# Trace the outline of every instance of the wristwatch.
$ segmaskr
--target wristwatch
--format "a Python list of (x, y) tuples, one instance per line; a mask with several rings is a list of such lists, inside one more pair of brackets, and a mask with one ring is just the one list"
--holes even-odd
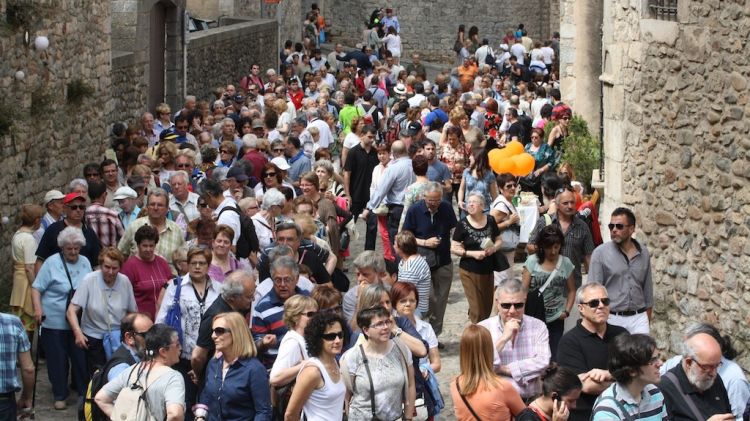
[(394, 334), (394, 337), (399, 337), (403, 332), (404, 331), (400, 328), (397, 328)]

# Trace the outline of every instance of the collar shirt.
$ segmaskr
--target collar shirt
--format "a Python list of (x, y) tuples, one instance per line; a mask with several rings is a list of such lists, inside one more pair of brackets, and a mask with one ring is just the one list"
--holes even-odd
[[(272, 334), (276, 336), (276, 345), (267, 349), (259, 357), (266, 367), (270, 368), (278, 353), (278, 348), (284, 336), (289, 329), (285, 324), (283, 319), (284, 311), (284, 301), (277, 295), (276, 290), (272, 288), (264, 297), (262, 297), (254, 308), (251, 330), (255, 341), (261, 340), (267, 334)], [(297, 286), (295, 289), (295, 294), (310, 295)]]
[(594, 407), (591, 420), (594, 421), (606, 421), (616, 419), (625, 420), (664, 421), (668, 420), (666, 408), (664, 405), (664, 397), (660, 390), (654, 384), (649, 384), (641, 391), (639, 400), (637, 401), (626, 388), (615, 382), (605, 389), (597, 400)]
[[(682, 365), (679, 364), (667, 372), (673, 374), (684, 394), (679, 392), (672, 379), (665, 374), (661, 379), (659, 387), (663, 394), (670, 421), (704, 421), (717, 414), (723, 414), (732, 412), (727, 393), (720, 375), (718, 374), (710, 388), (703, 392), (698, 391), (689, 381)], [(685, 400), (685, 395), (690, 398), (703, 417), (696, 419)]]
[(136, 205), (131, 213), (127, 213), (121, 210), (118, 214), (123, 226), (126, 231), (130, 224), (137, 219), (139, 214), (140, 214), (141, 208)]
[(193, 192), (188, 192), (188, 196), (185, 202), (181, 203), (174, 195), (170, 195), (169, 207), (172, 211), (183, 215), (187, 222), (189, 222), (200, 217), (200, 214), (198, 208), (199, 195)]
[(395, 28), (397, 33), (400, 33), (400, 25), (398, 19), (398, 17), (394, 15), (390, 17), (386, 16), (382, 20), (383, 27), (387, 34), (387, 31), (389, 27), (393, 27)]
[(27, 335), (19, 318), (13, 315), (0, 313), (0, 394), (8, 394), (22, 390), (18, 376), (17, 372), (18, 354), (30, 351), (31, 345)]
[[(585, 256), (591, 255), (594, 249), (594, 245), (590, 230), (587, 224), (582, 220), (575, 215), (567, 231), (563, 232), (564, 238), (564, 244), (560, 252), (564, 256), (569, 258), (575, 266), (574, 273), (577, 287), (581, 285), (582, 280), (581, 265)], [(547, 224), (544, 215), (538, 219), (532, 232), (529, 237), (529, 243), (534, 244), (534, 240), (538, 234)], [(558, 216), (555, 214), (551, 216), (551, 223), (560, 227)]]
[(86, 222), (89, 226), (97, 235), (101, 243), (102, 247), (107, 247), (111, 246), (116, 247), (118, 242), (124, 235), (124, 231), (121, 220), (119, 218), (118, 213), (113, 210), (103, 206), (97, 202), (93, 202), (87, 209), (85, 215)]
[(451, 230), (455, 228), (457, 224), (457, 220), (452, 207), (449, 202), (443, 200), (438, 207), (436, 212), (432, 213), (427, 206), (425, 200), (420, 200), (407, 209), (402, 229), (412, 231), (417, 239), (425, 239), (437, 237), (441, 240), (437, 248), (438, 256), (438, 266), (443, 266), (451, 263), (450, 246)]
[(407, 157), (402, 157), (390, 162), (383, 173), (377, 188), (367, 205), (367, 209), (373, 209), (378, 207), (384, 199), (387, 205), (395, 205), (403, 203), (404, 195), (406, 188), (415, 181), (415, 177), (412, 166), (412, 161)]
[(596, 248), (592, 254), (588, 277), (588, 282), (598, 282), (606, 287), (611, 301), (610, 312), (634, 311), (653, 307), (653, 288), (649, 253), (647, 247), (632, 239), (637, 251), (631, 260), (616, 243), (609, 241)]

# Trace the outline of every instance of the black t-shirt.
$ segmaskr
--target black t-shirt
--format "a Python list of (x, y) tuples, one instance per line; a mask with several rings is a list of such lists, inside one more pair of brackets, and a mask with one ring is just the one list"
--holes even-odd
[(211, 337), (212, 333), (212, 325), (213, 319), (216, 315), (234, 311), (226, 302), (220, 294), (204, 313), (199, 328), (199, 334), (195, 344), (209, 351), (209, 357), (215, 352), (215, 344)]
[[(45, 260), (51, 256), (60, 252), (61, 250), (57, 242), (58, 234), (68, 226), (64, 221), (58, 221), (48, 226), (43, 235), (36, 252), (36, 256), (41, 260)], [(82, 230), (86, 243), (80, 250), (80, 254), (86, 257), (93, 268), (97, 266), (100, 252), (102, 247), (99, 239), (95, 232), (89, 228), (86, 224), (82, 224)]]
[[(487, 221), (485, 226), (478, 229), (472, 226), (465, 217), (458, 222), (452, 239), (462, 243), (466, 251), (475, 251), (482, 250), (481, 243), (486, 237), (494, 241), (500, 233), (499, 229), (493, 217), (487, 214)], [(493, 273), (494, 260), (489, 257), (479, 260), (469, 257), (461, 257), (459, 265), (460, 268), (473, 273), (486, 275)]]
[(350, 178), (349, 189), (353, 202), (367, 202), (369, 199), (369, 191), (372, 179), (372, 172), (379, 162), (376, 149), (372, 146), (369, 152), (362, 148), (361, 143), (353, 147), (349, 150), (345, 164), (344, 170), (350, 172)]
[[(594, 368), (607, 370), (609, 344), (615, 337), (628, 331), (621, 327), (608, 324), (603, 339), (594, 332), (587, 331), (579, 321), (575, 327), (563, 335), (559, 343), (557, 361), (560, 366), (566, 367), (578, 374), (587, 372)], [(570, 421), (589, 421), (597, 395), (582, 393), (577, 402), (576, 408), (570, 411)]]
[[(681, 363), (668, 371), (676, 376), (683, 391), (692, 398), (692, 401), (703, 416), (701, 420), (709, 418), (714, 415), (719, 414), (731, 413), (732, 409), (729, 401), (727, 392), (720, 376), (717, 375), (712, 386), (706, 391), (701, 393), (690, 384)], [(662, 375), (659, 387), (663, 394), (668, 413), (669, 419), (677, 421), (685, 421), (696, 420), (682, 396), (678, 391), (671, 379)]]
[[(310, 281), (319, 284), (329, 283), (330, 279), (330, 275), (326, 269), (325, 263), (328, 258), (328, 253), (318, 246), (307, 240), (303, 240), (298, 250), (298, 255), (300, 259), (299, 263), (306, 265), (310, 269), (312, 273)], [(259, 259), (258, 267), (259, 277), (261, 281), (270, 277), (270, 263), (268, 258), (268, 254), (275, 244), (265, 248)]]

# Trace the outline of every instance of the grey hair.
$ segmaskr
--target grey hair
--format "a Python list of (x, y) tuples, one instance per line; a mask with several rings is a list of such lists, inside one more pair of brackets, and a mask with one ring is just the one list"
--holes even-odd
[(723, 353), (723, 339), (719, 331), (712, 324), (696, 322), (697, 323), (692, 323), (686, 327), (684, 331), (683, 356), (689, 357), (693, 359), (696, 359), (695, 351), (689, 344), (689, 339), (699, 334), (706, 334), (714, 338), (722, 348), (722, 355)]
[(71, 226), (69, 226), (64, 229), (58, 234), (57, 241), (58, 247), (62, 248), (66, 245), (74, 244), (82, 247), (86, 245), (86, 240), (84, 235), (81, 229)]
[(152, 197), (164, 197), (168, 205), (169, 201), (169, 195), (163, 188), (157, 187), (155, 188), (149, 189), (147, 198), (147, 202), (150, 201)]
[(334, 173), (334, 169), (333, 165), (331, 161), (326, 159), (321, 159), (317, 161), (316, 161), (313, 166), (313, 170), (315, 170), (319, 167), (323, 168), (329, 175), (333, 175)]
[(246, 212), (249, 207), (253, 203), (257, 205), (257, 198), (255, 197), (245, 197), (238, 202), (238, 205), (243, 212)]
[(241, 270), (236, 270), (229, 274), (225, 279), (221, 287), (221, 296), (226, 301), (241, 297), (245, 291), (244, 284), (247, 279), (250, 279), (253, 283), (255, 280), (255, 276), (251, 271)]
[(137, 163), (149, 166), (154, 162), (154, 159), (150, 156), (149, 155), (144, 153), (145, 154), (140, 154), (137, 158)]
[(229, 117), (227, 117), (223, 119), (221, 123), (222, 123), (222, 128), (224, 124), (230, 122), (234, 124), (235, 123), (233, 119)]
[(499, 284), (495, 292), (495, 298), (498, 298), (500, 294), (504, 292), (509, 294), (524, 293), (524, 294), (528, 292), (528, 290), (519, 279), (507, 279)]
[(600, 288), (606, 290), (606, 288), (601, 284), (597, 282), (589, 282), (579, 287), (576, 293), (576, 303), (579, 304), (583, 303), (584, 295), (587, 290), (594, 288)]
[(353, 262), (354, 267), (357, 269), (364, 269), (369, 268), (373, 270), (378, 273), (383, 273), (386, 269), (385, 262), (383, 256), (372, 250), (368, 250), (358, 255)]
[(482, 206), (486, 205), (485, 197), (484, 196), (481, 192), (477, 190), (473, 190), (466, 195), (466, 201), (467, 203), (469, 198), (474, 197), (478, 198), (481, 202)]
[(374, 284), (370, 284), (359, 290), (358, 309), (361, 310), (373, 307), (380, 305), (381, 298), (383, 293), (388, 293), (388, 291), (383, 284), (378, 283)]
[(189, 161), (195, 162), (196, 156), (197, 156), (196, 152), (188, 148), (184, 148), (186, 149), (179, 149), (177, 153), (175, 158), (184, 157), (182, 156), (186, 157), (191, 160)]
[(288, 246), (283, 244), (279, 244), (274, 247), (269, 251), (268, 256), (269, 261), (272, 262), (278, 258), (284, 256), (294, 256), (294, 250)]
[(270, 268), (270, 272), (273, 277), (273, 273), (280, 269), (291, 269), (294, 277), (297, 278), (299, 275), (299, 265), (295, 259), (290, 256), (281, 256), (271, 262)]
[(261, 210), (269, 210), (272, 206), (276, 206), (283, 207), (286, 202), (286, 197), (279, 190), (275, 188), (271, 188), (263, 194), (263, 199), (261, 205)]
[(309, 108), (306, 113), (306, 117), (309, 119), (318, 118), (321, 116), (316, 108)]
[(179, 177), (183, 177), (183, 179), (185, 183), (189, 183), (190, 177), (184, 170), (177, 170), (179, 171), (175, 171), (170, 175), (169, 179), (170, 183), (176, 178)]
[(76, 178), (71, 181), (68, 186), (68, 191), (71, 192), (75, 190), (75, 188), (80, 187), (84, 187), (88, 192), (88, 184), (86, 180), (81, 178)]
[(186, 95), (185, 98), (185, 102), (192, 101), (196, 101), (197, 99), (195, 95)]
[(225, 108), (226, 106), (224, 102), (224, 101), (219, 99), (213, 102), (213, 107), (216, 108), (217, 106), (221, 106), (221, 107)]
[(440, 192), (442, 195), (443, 191), (443, 187), (439, 182), (431, 181), (427, 183), (426, 184), (423, 189), (423, 194), (425, 195), (429, 193)]

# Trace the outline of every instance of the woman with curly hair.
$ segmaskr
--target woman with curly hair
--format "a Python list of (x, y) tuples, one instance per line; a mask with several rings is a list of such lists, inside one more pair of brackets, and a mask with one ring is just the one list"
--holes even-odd
[[(463, 131), (460, 126), (454, 125), (446, 129), (446, 142), (441, 144), (442, 149), (440, 156), (440, 160), (446, 164), (452, 175), (452, 189), (458, 203), (459, 199), (458, 193), (463, 172), (470, 164), (471, 147), (465, 140)], [(468, 117), (463, 116), (468, 122)]]

